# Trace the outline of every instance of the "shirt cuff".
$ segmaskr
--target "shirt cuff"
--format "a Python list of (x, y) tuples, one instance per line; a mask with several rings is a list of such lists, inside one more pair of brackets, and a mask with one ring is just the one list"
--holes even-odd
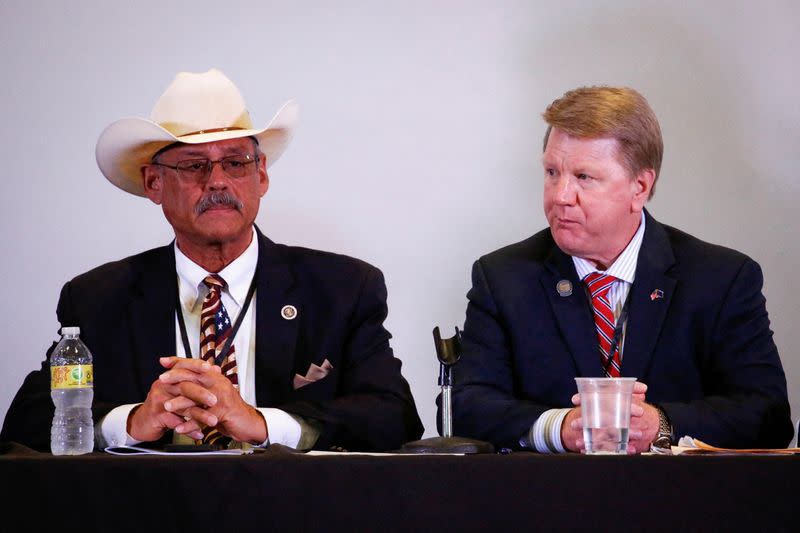
[(561, 428), (564, 420), (570, 408), (552, 409), (545, 411), (536, 421), (531, 428), (529, 440), (538, 453), (565, 453), (566, 451), (561, 440)]
[(142, 404), (126, 404), (114, 408), (95, 425), (95, 431), (97, 446), (101, 450), (111, 446), (129, 446), (139, 444), (141, 441), (132, 438), (127, 432), (127, 424), (128, 418), (132, 410)]
[(296, 449), (301, 437), (301, 426), (294, 418), (284, 411), (274, 408), (257, 408), (264, 418), (267, 425), (268, 437), (266, 441), (260, 445), (265, 446), (269, 444), (279, 444)]

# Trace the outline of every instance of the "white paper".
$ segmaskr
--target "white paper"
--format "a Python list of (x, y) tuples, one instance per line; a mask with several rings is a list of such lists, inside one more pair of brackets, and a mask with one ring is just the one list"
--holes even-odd
[(208, 451), (188, 452), (174, 452), (147, 448), (134, 446), (111, 446), (104, 449), (106, 453), (117, 455), (141, 455), (145, 454), (174, 456), (178, 455), (185, 456), (214, 455), (240, 455), (253, 453), (251, 449), (228, 449)]

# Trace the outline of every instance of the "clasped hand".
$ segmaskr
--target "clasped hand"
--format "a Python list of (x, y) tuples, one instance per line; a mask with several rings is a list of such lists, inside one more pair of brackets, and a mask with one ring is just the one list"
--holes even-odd
[(159, 439), (168, 429), (195, 439), (203, 439), (203, 427), (214, 427), (221, 433), (239, 441), (260, 444), (267, 439), (267, 428), (263, 416), (252, 406), (246, 403), (228, 378), (221, 374), (220, 367), (201, 360), (175, 357), (161, 357), (160, 364), (167, 370), (152, 384), (144, 403), (133, 410), (128, 419), (128, 434), (139, 441), (151, 441)]
[[(648, 451), (658, 432), (659, 422), (658, 412), (656, 408), (645, 401), (647, 385), (636, 381), (633, 392), (630, 413), (631, 414), (629, 431), (628, 454), (635, 454)], [(583, 439), (583, 429), (580, 404), (580, 395), (576, 393), (570, 400), (576, 407), (572, 408), (563, 421), (561, 432), (562, 443), (569, 452), (585, 452), (585, 443)]]

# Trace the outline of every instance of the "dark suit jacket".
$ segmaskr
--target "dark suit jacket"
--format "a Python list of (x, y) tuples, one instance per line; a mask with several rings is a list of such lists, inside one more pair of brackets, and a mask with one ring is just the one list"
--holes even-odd
[[(321, 422), (323, 430), (314, 448), (323, 449), (339, 446), (349, 450), (393, 450), (409, 440), (418, 439), (423, 430), (409, 387), (401, 373), (401, 362), (393, 356), (389, 343), (390, 335), (382, 324), (387, 315), (386, 288), (381, 272), (366, 263), (346, 256), (276, 244), (258, 232), (259, 246), (256, 301), (256, 398), (258, 407), (276, 407), (290, 413)], [(96, 422), (117, 405), (142, 402), (162, 369), (157, 357), (176, 353), (175, 308), (177, 289), (174, 251), (171, 244), (99, 267), (68, 282), (62, 289), (56, 315), (63, 326), (80, 326), (82, 338), (94, 355), (94, 396), (93, 415)], [(14, 440), (40, 450), (49, 450), (49, 435), (53, 409), (49, 393), (49, 353), (41, 369), (28, 375), (12, 403), (5, 420), (0, 440)], [(323, 379), (295, 390), (291, 384), (295, 373), (306, 375), (311, 363), (321, 364), (327, 357), (334, 369)], [(285, 320), (280, 313), (283, 306), (289, 304), (296, 306), (299, 315), (293, 320)]]
[[(701, 241), (685, 233), (657, 222), (646, 212), (646, 227), (631, 294), (630, 312), (623, 354), (622, 376), (635, 377), (648, 385), (646, 401), (659, 404), (669, 416), (678, 437), (688, 435), (722, 447), (785, 447), (793, 436), (784, 373), (769, 325), (759, 265), (741, 253)], [(454, 370), (454, 434), (491, 441), (495, 446), (518, 448), (520, 436), (526, 435), (534, 421), (547, 409), (571, 407), (570, 397), (576, 392), (575, 376), (602, 376), (595, 328), (589, 303), (570, 256), (558, 249), (548, 228), (523, 241), (488, 254), (474, 264), (463, 338), (463, 357)], [(570, 280), (573, 288), (571, 296), (561, 297), (555, 287), (560, 280)], [(663, 291), (663, 298), (650, 298), (655, 289)]]

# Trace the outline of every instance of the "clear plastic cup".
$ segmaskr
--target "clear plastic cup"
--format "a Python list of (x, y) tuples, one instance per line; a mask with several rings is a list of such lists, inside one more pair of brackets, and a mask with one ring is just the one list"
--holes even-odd
[(636, 378), (611, 378), (592, 377), (588, 378), (575, 378), (581, 402), (581, 413), (586, 454), (627, 454), (631, 399)]

